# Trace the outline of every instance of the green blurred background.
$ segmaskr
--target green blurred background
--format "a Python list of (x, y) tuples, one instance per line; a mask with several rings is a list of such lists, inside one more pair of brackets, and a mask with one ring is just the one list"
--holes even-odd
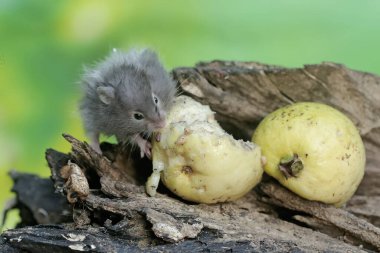
[[(103, 57), (113, 48), (127, 49), (133, 46), (148, 46), (158, 51), (167, 67), (190, 66), (197, 62), (215, 59), (260, 61), (266, 63), (294, 67), (325, 61), (339, 62), (358, 70), (380, 73), (380, 1), (369, 0), (353, 1), (346, 0), (334, 1), (247, 1), (198, 0), (194, 1), (62, 1), (28, 1), (0, 0), (0, 190), (0, 209), (11, 195), (11, 182), (6, 173), (11, 168), (47, 176), (49, 172), (44, 157), (44, 150), (49, 147), (68, 152), (69, 147), (60, 135), (65, 131), (81, 139), (85, 138), (77, 108), (77, 103), (80, 96), (78, 82), (84, 64), (90, 64)], [(11, 228), (17, 220), (17, 213), (13, 213), (4, 228)]]

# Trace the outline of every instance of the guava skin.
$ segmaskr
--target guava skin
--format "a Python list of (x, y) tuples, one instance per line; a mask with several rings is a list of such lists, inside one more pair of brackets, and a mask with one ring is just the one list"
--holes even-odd
[[(293, 104), (279, 109), (267, 115), (257, 128), (253, 136), (253, 141), (261, 147), (263, 156), (268, 160), (264, 168), (266, 173), (275, 178), (283, 185), (300, 196), (308, 199), (341, 206), (351, 198), (363, 178), (365, 167), (365, 151), (363, 143), (358, 131), (350, 119), (337, 110), (324, 104), (309, 102), (302, 102)], [(304, 167), (295, 175), (288, 175), (278, 167), (282, 158), (296, 155)]]
[(261, 149), (253, 143), (235, 139), (223, 130), (214, 118), (214, 114), (208, 106), (203, 105), (188, 96), (180, 96), (175, 99), (173, 106), (168, 115), (166, 126), (158, 131), (159, 139), (152, 138), (152, 151), (153, 173), (147, 180), (146, 189), (148, 195), (155, 196), (158, 184), (161, 180), (168, 189), (181, 198), (193, 202), (210, 204), (236, 200), (247, 193), (260, 182), (263, 172), (261, 161)]

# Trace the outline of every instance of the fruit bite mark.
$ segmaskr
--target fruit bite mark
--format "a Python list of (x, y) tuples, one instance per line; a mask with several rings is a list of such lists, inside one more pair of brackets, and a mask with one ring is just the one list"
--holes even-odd
[(285, 177), (287, 179), (291, 177), (297, 177), (297, 176), (303, 169), (303, 164), (298, 155), (299, 154), (292, 154), (294, 155), (285, 156), (280, 159), (280, 162), (278, 166), (279, 169)]

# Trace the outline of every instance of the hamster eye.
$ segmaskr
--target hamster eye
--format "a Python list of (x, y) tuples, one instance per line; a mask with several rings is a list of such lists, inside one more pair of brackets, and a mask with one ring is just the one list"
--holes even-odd
[(155, 95), (153, 98), (156, 105), (158, 103), (158, 99)]
[(144, 115), (140, 113), (134, 113), (133, 115), (136, 120), (142, 120), (144, 117)]

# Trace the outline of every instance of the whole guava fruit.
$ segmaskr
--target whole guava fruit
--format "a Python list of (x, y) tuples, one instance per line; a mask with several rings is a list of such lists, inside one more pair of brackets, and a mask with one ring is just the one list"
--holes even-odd
[(265, 172), (276, 179), (284, 186), (304, 198), (337, 206), (341, 206), (352, 197), (363, 177), (365, 168), (365, 150), (362, 140), (356, 127), (349, 118), (337, 110), (327, 105), (313, 102), (299, 102), (279, 109), (266, 116), (254, 132), (253, 141), (261, 147), (263, 155), (267, 162), (264, 168)]

